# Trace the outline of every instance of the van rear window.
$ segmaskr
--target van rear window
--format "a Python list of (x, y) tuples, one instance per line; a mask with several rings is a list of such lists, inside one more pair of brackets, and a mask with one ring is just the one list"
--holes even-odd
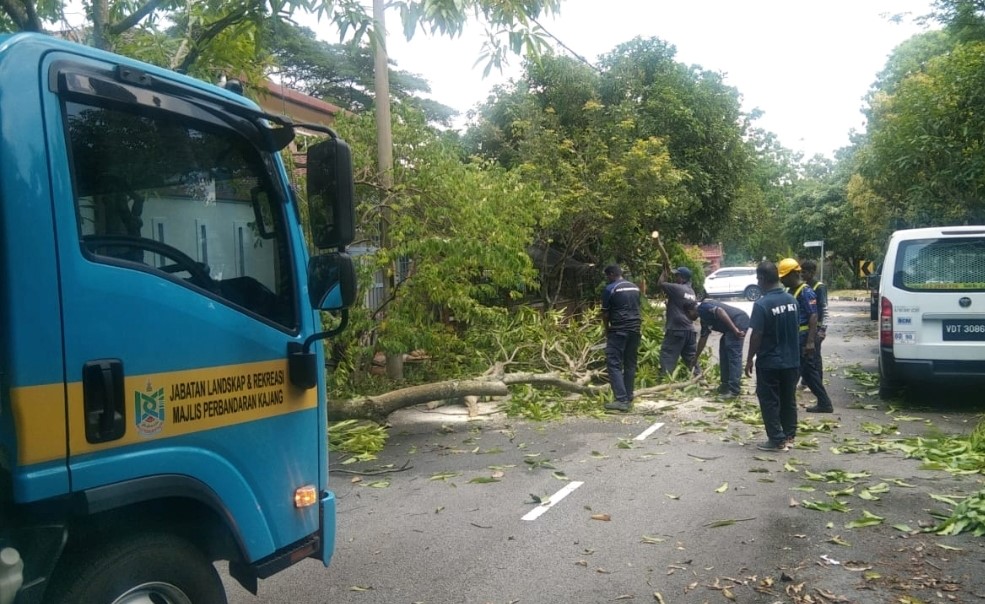
[(985, 237), (948, 238), (912, 240), (900, 242), (894, 269), (894, 285), (899, 288), (911, 291), (985, 291)]

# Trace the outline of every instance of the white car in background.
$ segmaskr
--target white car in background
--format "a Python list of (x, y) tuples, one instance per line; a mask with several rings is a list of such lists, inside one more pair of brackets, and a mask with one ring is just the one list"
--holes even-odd
[(762, 297), (762, 291), (757, 282), (755, 267), (723, 267), (706, 276), (704, 282), (705, 293), (710, 297), (726, 297), (741, 296), (750, 301), (754, 301)]

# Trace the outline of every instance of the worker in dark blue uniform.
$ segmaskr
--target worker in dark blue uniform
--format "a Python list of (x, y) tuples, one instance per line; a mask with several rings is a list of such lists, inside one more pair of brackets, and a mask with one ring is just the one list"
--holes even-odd
[(824, 385), (819, 366), (817, 350), (817, 329), (818, 325), (817, 300), (815, 293), (801, 278), (801, 267), (794, 258), (786, 258), (779, 263), (778, 272), (782, 283), (794, 297), (798, 304), (798, 311), (800, 351), (800, 369), (801, 379), (817, 398), (817, 403), (805, 410), (814, 413), (833, 413), (833, 405)]
[(706, 298), (696, 305), (690, 301), (685, 302), (685, 311), (692, 321), (700, 319), (701, 327), (696, 349), (696, 363), (706, 345), (709, 335), (713, 331), (723, 334), (719, 344), (719, 366), (721, 378), (718, 394), (725, 398), (733, 398), (741, 394), (742, 362), (742, 351), (745, 333), (749, 325), (749, 315), (741, 309)]
[(603, 291), (601, 308), (603, 323), (606, 333), (606, 346), (605, 350), (608, 375), (614, 397), (614, 401), (605, 405), (605, 409), (626, 412), (630, 410), (634, 396), (634, 384), (637, 365), (637, 358), (641, 335), (641, 293), (638, 286), (624, 279), (621, 268), (614, 264), (606, 267), (604, 273), (608, 283)]
[[(817, 264), (814, 260), (808, 259), (800, 263), (802, 280), (813, 290), (816, 296), (818, 319), (815, 352), (817, 363), (818, 371), (823, 381), (823, 363), (822, 344), (826, 337), (829, 317), (827, 285), (816, 278)], [(804, 387), (807, 387), (805, 382)]]
[(746, 376), (752, 376), (754, 365), (756, 376), (756, 390), (768, 440), (758, 445), (761, 450), (776, 452), (788, 450), (795, 437), (797, 422), (796, 385), (800, 366), (798, 312), (797, 302), (780, 284), (776, 265), (768, 260), (757, 265), (757, 281), (764, 295), (754, 303), (750, 323), (751, 334), (745, 370)]

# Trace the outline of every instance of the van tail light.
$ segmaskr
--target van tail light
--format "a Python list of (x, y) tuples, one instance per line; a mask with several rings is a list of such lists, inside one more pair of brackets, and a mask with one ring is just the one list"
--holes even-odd
[(881, 346), (893, 346), (893, 310), (892, 303), (883, 295), (880, 300), (881, 301), (880, 322), (880, 342)]

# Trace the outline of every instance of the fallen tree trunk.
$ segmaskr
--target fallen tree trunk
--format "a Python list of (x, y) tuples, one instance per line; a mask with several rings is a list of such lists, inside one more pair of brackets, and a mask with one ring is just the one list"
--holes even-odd
[[(394, 411), (411, 406), (441, 400), (463, 400), (467, 397), (492, 396), (507, 396), (510, 385), (527, 384), (537, 387), (550, 387), (567, 392), (583, 395), (597, 394), (608, 389), (608, 385), (579, 383), (565, 378), (556, 372), (542, 373), (504, 373), (497, 371), (489, 375), (465, 380), (451, 380), (413, 386), (377, 395), (353, 399), (329, 401), (328, 414), (330, 420), (363, 419), (382, 422)], [(644, 397), (695, 383), (701, 378), (696, 377), (687, 381), (670, 383), (637, 390), (636, 396)]]

